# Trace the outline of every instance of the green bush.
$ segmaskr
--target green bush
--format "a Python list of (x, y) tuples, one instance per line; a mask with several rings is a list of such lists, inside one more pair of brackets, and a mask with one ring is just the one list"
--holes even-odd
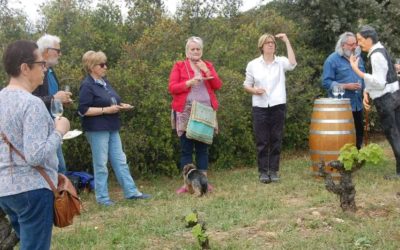
[[(219, 132), (210, 148), (210, 162), (213, 168), (234, 168), (238, 166), (254, 166), (256, 161), (256, 156), (251, 114), (251, 96), (243, 91), (243, 86), (246, 64), (260, 54), (257, 48), (258, 37), (265, 32), (274, 34), (280, 32), (287, 33), (295, 51), (298, 65), (295, 70), (286, 74), (287, 96), (287, 116), (283, 144), (284, 149), (307, 148), (310, 119), (314, 98), (326, 96), (320, 82), (322, 64), (328, 55), (324, 51), (330, 46), (334, 49), (334, 44), (328, 45), (315, 38), (309, 38), (310, 34), (316, 34), (321, 27), (314, 26), (309, 16), (301, 14), (308, 11), (296, 7), (297, 12), (290, 11), (294, 5), (298, 7), (297, 1), (276, 1), (270, 5), (241, 14), (230, 13), (208, 14), (207, 10), (215, 10), (210, 2), (206, 1), (200, 5), (201, 9), (191, 8), (192, 2), (186, 1), (180, 13), (173, 17), (165, 15), (159, 5), (153, 5), (153, 1), (140, 1), (140, 7), (128, 3), (130, 17), (123, 23), (121, 12), (112, 1), (102, 1), (98, 9), (93, 9), (85, 1), (66, 1), (52, 0), (42, 6), (43, 18), (34, 31), (27, 25), (23, 25), (24, 16), (8, 11), (0, 12), (0, 40), (3, 44), (0, 55), (3, 53), (4, 45), (12, 40), (31, 38), (37, 38), (45, 32), (60, 36), (62, 40), (63, 57), (55, 68), (61, 85), (69, 84), (74, 94), (74, 104), (66, 110), (65, 114), (71, 121), (72, 129), (81, 129), (80, 120), (76, 113), (80, 83), (84, 75), (81, 65), (81, 56), (88, 50), (102, 50), (107, 54), (109, 63), (108, 78), (113, 86), (121, 96), (123, 101), (136, 106), (133, 110), (121, 114), (122, 128), (120, 132), (124, 147), (131, 169), (136, 174), (151, 175), (155, 174), (173, 175), (178, 173), (179, 153), (179, 139), (170, 126), (171, 98), (167, 90), (169, 74), (174, 62), (185, 58), (185, 41), (189, 36), (198, 35), (204, 39), (204, 59), (212, 61), (223, 82), (223, 86), (217, 93), (220, 104), (220, 108), (217, 114), (219, 125)], [(84, 136), (63, 143), (64, 154), (71, 169), (91, 170), (91, 149)], [(370, 118), (373, 130), (378, 128), (376, 113), (371, 113)], [(286, 55), (286, 49), (282, 42), (278, 42), (278, 55)], [(0, 80), (6, 82), (4, 70), (0, 67)], [(150, 8), (155, 14), (150, 16), (141, 12)], [(361, 9), (367, 18), (372, 17), (370, 11)], [(389, 9), (385, 9), (387, 14), (398, 13)], [(310, 40), (319, 42), (310, 48)], [(375, 13), (374, 17), (385, 19), (379, 13)], [(353, 23), (343, 27), (352, 27), (358, 25)], [(225, 5), (229, 7), (229, 1), (223, 1)], [(392, 23), (391, 27), (398, 27), (397, 23)], [(345, 20), (353, 20), (353, 16)], [(391, 35), (386, 32), (384, 37)]]

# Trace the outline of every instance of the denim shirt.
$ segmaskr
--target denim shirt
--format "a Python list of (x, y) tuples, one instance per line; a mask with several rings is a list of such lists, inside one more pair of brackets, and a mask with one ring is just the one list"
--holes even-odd
[[(352, 69), (349, 60), (344, 57), (345, 56), (340, 56), (336, 51), (327, 58), (323, 66), (322, 85), (328, 92), (329, 97), (333, 97), (332, 90), (332, 86), (343, 83), (356, 83), (361, 79), (362, 89), (357, 91), (351, 90), (345, 90), (344, 98), (349, 98), (351, 102), (352, 110), (355, 111), (359, 111), (363, 109), (362, 98), (363, 98), (362, 93), (365, 87), (365, 83)], [(364, 63), (360, 56), (359, 69), (363, 72), (365, 72), (365, 68)]]

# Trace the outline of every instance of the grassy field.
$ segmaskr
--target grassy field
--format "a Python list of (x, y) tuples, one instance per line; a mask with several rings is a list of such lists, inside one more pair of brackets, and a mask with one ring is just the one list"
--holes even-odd
[(400, 180), (384, 180), (383, 175), (395, 173), (393, 156), (386, 142), (380, 140), (379, 144), (385, 148), (388, 162), (379, 168), (370, 166), (363, 168), (353, 177), (357, 192), (356, 199), (358, 210), (355, 214), (342, 213), (337, 196), (326, 191), (323, 182), (312, 178), (308, 170), (309, 160), (306, 152), (286, 152), (281, 162), (281, 183), (259, 184), (256, 168), (225, 171), (211, 171), (209, 175), (210, 182), (215, 186), (215, 191), (202, 198), (186, 195), (176, 195), (174, 190), (183, 183), (180, 177), (171, 178), (161, 177), (146, 181), (137, 181), (142, 190), (153, 195), (151, 200), (125, 201), (121, 195), (121, 190), (114, 182), (111, 186), (111, 197), (118, 202), (116, 206), (107, 208), (96, 205), (93, 194), (86, 194), (82, 196), (85, 212), (75, 220), (74, 225), (63, 229), (54, 229), (53, 234), (52, 249), (199, 249), (198, 243), (192, 235), (190, 229), (185, 228), (183, 217), (195, 209), (199, 212), (200, 216), (206, 223), (211, 249), (392, 249), (400, 249), (400, 196), (396, 193), (400, 192)]

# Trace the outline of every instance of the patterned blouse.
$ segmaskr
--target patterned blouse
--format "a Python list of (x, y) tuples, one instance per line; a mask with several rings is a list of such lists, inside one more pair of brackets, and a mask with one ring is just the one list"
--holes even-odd
[(33, 166), (43, 166), (55, 185), (57, 185), (57, 173), (58, 161), (56, 151), (60, 144), (62, 139), (60, 134), (54, 130), (54, 123), (42, 100), (26, 91), (14, 89), (5, 88), (0, 91), (0, 132), (3, 132), (14, 147), (20, 151), (25, 157), (26, 161), (22, 160), (14, 151), (11, 156), (13, 164), (10, 163), (10, 149), (0, 136), (0, 197), (17, 194), (28, 191), (44, 188), (50, 188), (45, 180)]

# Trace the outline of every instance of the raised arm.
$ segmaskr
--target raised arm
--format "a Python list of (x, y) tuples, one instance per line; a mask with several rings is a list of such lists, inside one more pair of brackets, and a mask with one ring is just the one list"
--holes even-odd
[(284, 33), (280, 33), (274, 36), (279, 39), (280, 39), (284, 42), (286, 46), (288, 59), (290, 64), (292, 65), (296, 65), (297, 63), (295, 56), (295, 54), (292, 47), (290, 42), (286, 34)]

